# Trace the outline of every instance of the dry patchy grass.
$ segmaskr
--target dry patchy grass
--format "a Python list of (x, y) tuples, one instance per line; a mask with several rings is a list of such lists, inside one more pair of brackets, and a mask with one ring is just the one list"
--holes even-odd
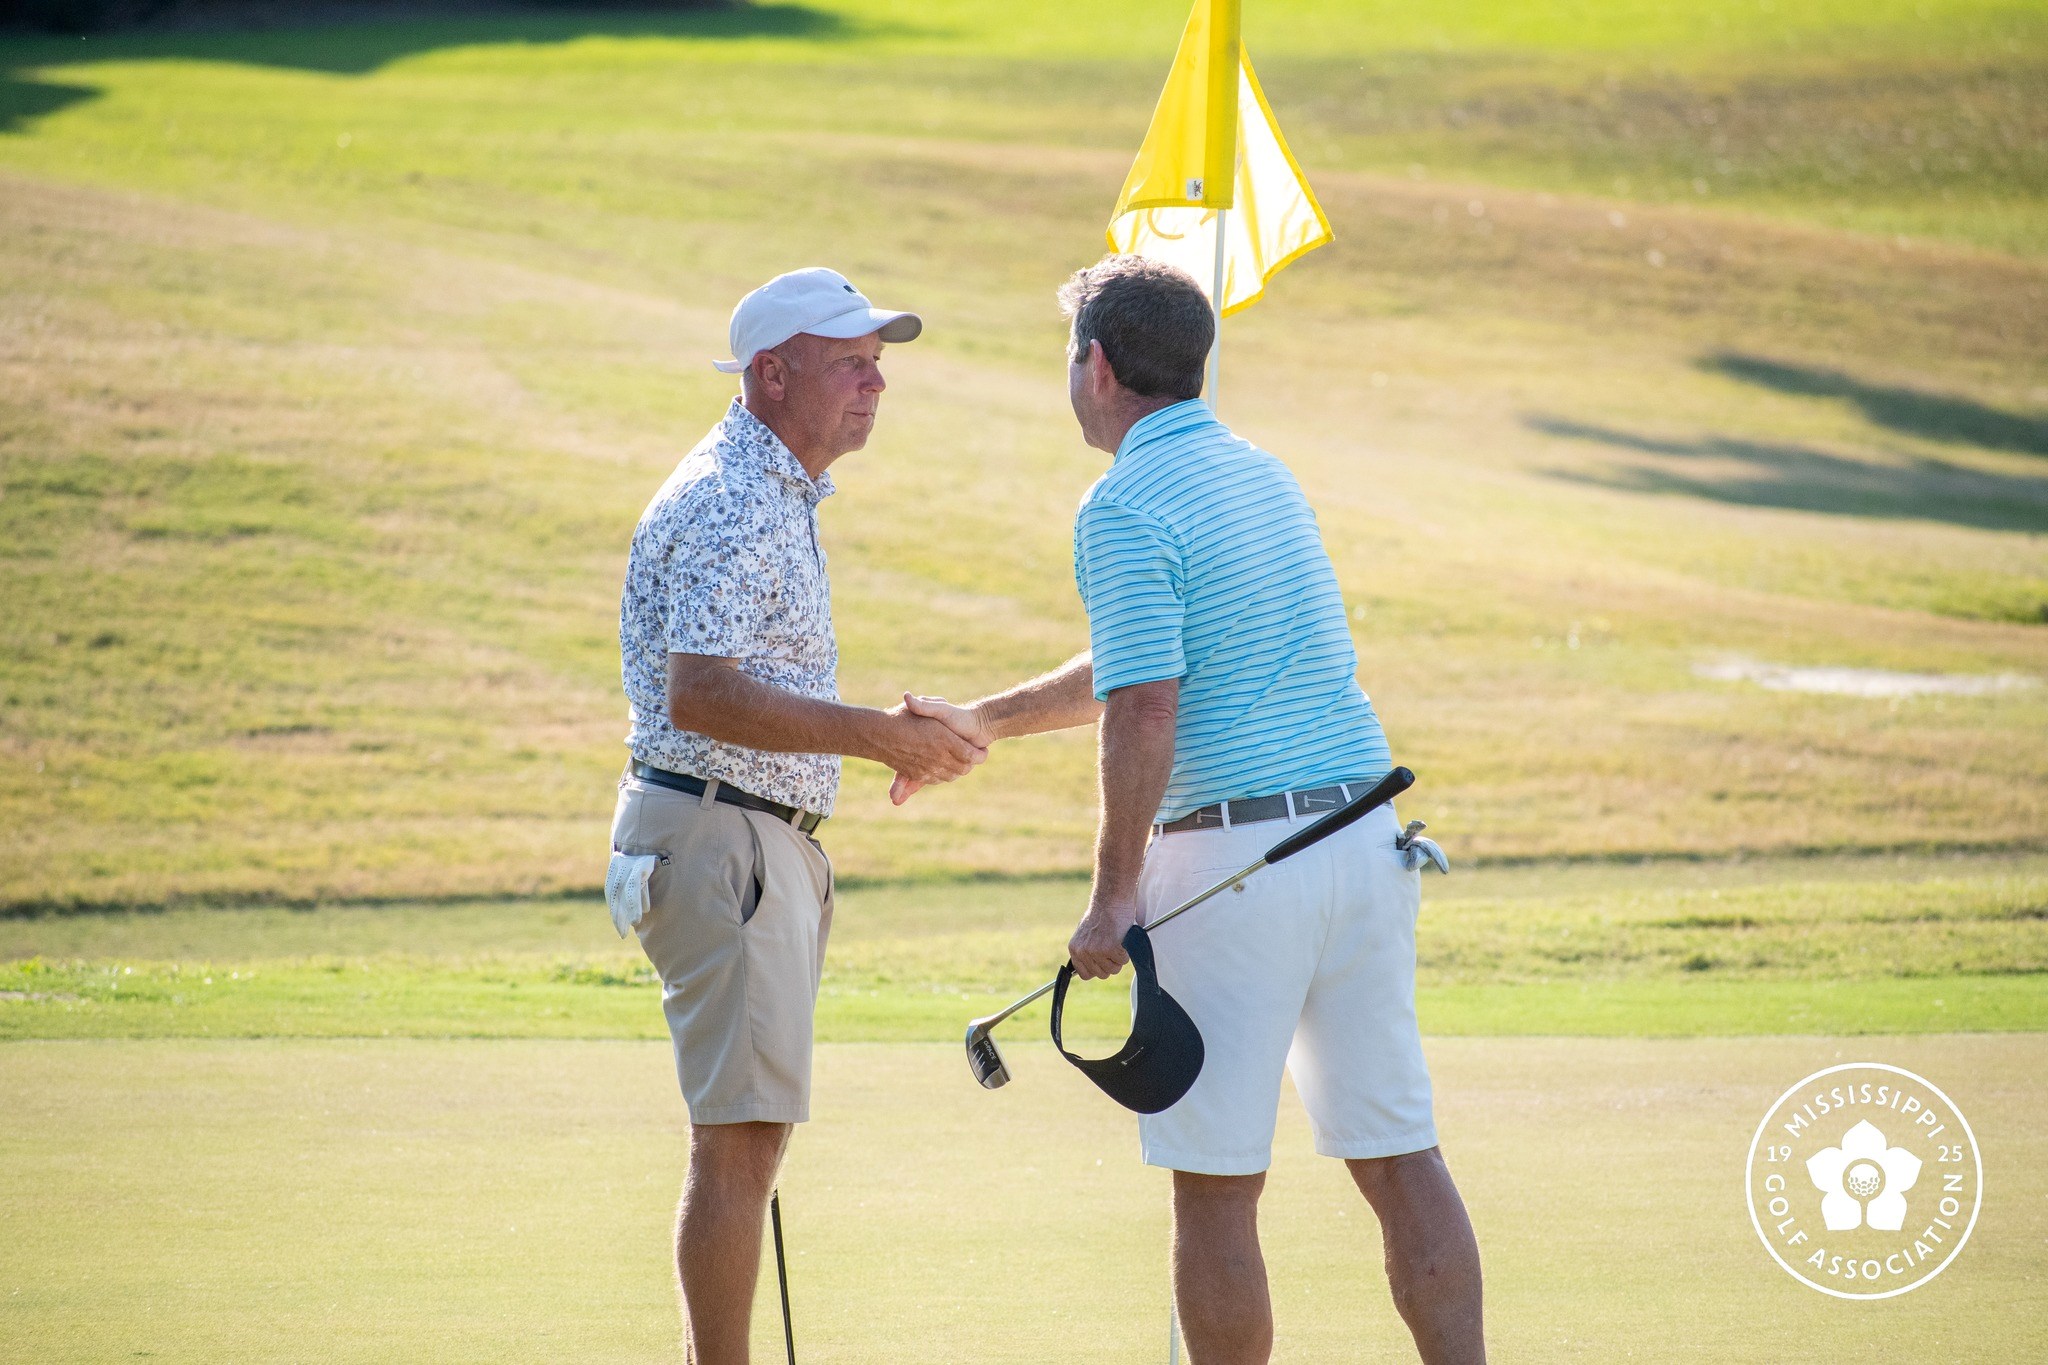
[[(825, 519), (850, 698), (882, 703), (906, 686), (965, 694), (1053, 663), (1084, 642), (1066, 547), (1072, 504), (1100, 468), (1064, 413), (1051, 285), (1090, 256), (1138, 99), (1087, 125), (1089, 69), (1025, 46), (993, 77), (927, 89), (931, 126), (887, 110), (825, 126), (806, 108), (740, 127), (717, 111), (793, 80), (878, 80), (889, 62), (965, 61), (883, 32), (813, 39), (892, 55), (872, 69), (751, 46), (711, 58), (674, 35), (386, 57), (316, 75), (259, 56), (205, 67), (132, 59), (92, 68), (114, 93), (8, 135), (0, 229), (0, 568), (9, 609), (0, 628), (0, 900), (13, 907), (551, 892), (595, 883), (623, 723), (611, 632), (622, 545), (644, 499), (724, 402), (709, 369), (729, 297), (773, 268), (828, 258), (930, 318), (928, 338), (890, 357), (894, 391), (874, 448), (849, 461)], [(1740, 212), (1726, 197), (1586, 196), (1532, 152), (1524, 176), (1433, 162), (1423, 179), (1316, 167), (1339, 241), (1280, 278), (1269, 302), (1231, 323), (1222, 390), (1226, 416), (1295, 465), (1317, 506), (1351, 606), (1365, 680), (1420, 786), (1409, 803), (1463, 855), (1515, 858), (2036, 844), (2048, 822), (2048, 690), (1900, 702), (1779, 694), (1693, 676), (1703, 658), (2048, 675), (2048, 417), (2048, 273), (2035, 257), (1813, 227), (1828, 212)], [(1087, 735), (1015, 745), (972, 782), (889, 811), (878, 772), (853, 764), (832, 850), (854, 877), (1079, 868), (1092, 818)], [(1343, 82), (1302, 72), (1301, 142), (1341, 115)], [(1296, 15), (1273, 63), (1306, 60), (1313, 23)], [(686, 73), (692, 113), (666, 124)]]

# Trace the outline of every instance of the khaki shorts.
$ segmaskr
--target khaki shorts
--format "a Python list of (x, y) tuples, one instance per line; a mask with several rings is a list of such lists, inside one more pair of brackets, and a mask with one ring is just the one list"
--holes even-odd
[(649, 883), (649, 909), (636, 928), (642, 945), (663, 982), (663, 1006), (673, 1041), (678, 1077), (693, 1123), (802, 1122), (808, 1120), (814, 1013), (832, 910), (831, 864), (815, 841), (773, 816), (643, 782), (629, 775), (622, 780), (612, 833), (614, 851), (660, 856)]

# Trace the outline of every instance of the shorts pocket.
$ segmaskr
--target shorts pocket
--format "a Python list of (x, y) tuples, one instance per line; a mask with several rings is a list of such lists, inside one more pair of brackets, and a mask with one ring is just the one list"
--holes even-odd
[(762, 901), (765, 891), (764, 871), (758, 865), (751, 879), (751, 892), (740, 899), (740, 918), (742, 925), (749, 923), (757, 912)]
[(613, 848), (613, 856), (629, 856), (652, 857), (656, 859), (658, 869), (666, 869), (671, 863), (671, 855), (668, 850), (657, 845), (615, 844)]
[[(1241, 869), (1241, 864), (1164, 870), (1147, 886), (1141, 881), (1140, 902), (1146, 924), (1150, 924), (1196, 895), (1209, 889)], [(1221, 895), (1229, 895), (1227, 888)]]
[(768, 877), (765, 852), (761, 844), (759, 832), (754, 828), (752, 820), (742, 817), (741, 823), (746, 829), (749, 841), (750, 869), (742, 873), (733, 888), (740, 925), (744, 926), (751, 922), (765, 899)]

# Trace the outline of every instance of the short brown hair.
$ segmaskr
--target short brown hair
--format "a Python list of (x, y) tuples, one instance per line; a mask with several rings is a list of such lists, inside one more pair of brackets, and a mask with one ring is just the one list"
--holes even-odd
[(1207, 358), (1215, 335), (1215, 321), (1207, 297), (1192, 276), (1175, 267), (1134, 255), (1113, 255), (1076, 272), (1058, 291), (1063, 312), (1071, 319), (1070, 360), (1080, 363), (1093, 341), (1100, 341), (1113, 374), (1122, 386), (1141, 396), (1192, 399), (1201, 395)]

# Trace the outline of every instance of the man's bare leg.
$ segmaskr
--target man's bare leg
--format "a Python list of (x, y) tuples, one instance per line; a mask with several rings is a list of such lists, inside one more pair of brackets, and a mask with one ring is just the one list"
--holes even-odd
[(1173, 1189), (1173, 1272), (1175, 1299), (1191, 1365), (1265, 1365), (1272, 1351), (1273, 1325), (1267, 1278), (1257, 1230), (1257, 1206), (1266, 1176), (1214, 1176), (1175, 1171)]
[(676, 1222), (676, 1259), (685, 1317), (685, 1357), (696, 1365), (747, 1365), (751, 1311), (759, 1270), (764, 1217), (792, 1126), (784, 1123), (748, 1123), (692, 1126), (689, 1167)]
[(1351, 1175), (1379, 1219), (1383, 1236), (1386, 1270), (1395, 1305), (1411, 1331), (1424, 1365), (1484, 1365), (1481, 1267), (1476, 1241), (1464, 1206), (1438, 1147), (1393, 1158), (1346, 1161)]

